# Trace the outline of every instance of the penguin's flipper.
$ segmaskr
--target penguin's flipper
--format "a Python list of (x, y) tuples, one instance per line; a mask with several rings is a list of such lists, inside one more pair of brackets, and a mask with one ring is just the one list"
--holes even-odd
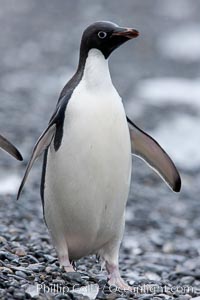
[(168, 155), (154, 139), (146, 133), (140, 129), (127, 117), (129, 127), (130, 135), (131, 140), (132, 154), (139, 157), (145, 161), (152, 169), (157, 172), (160, 176), (169, 186), (174, 192), (179, 192), (181, 188), (181, 179), (179, 174), (174, 164)]
[(0, 137), (0, 146), (3, 150), (7, 152), (18, 160), (21, 161), (23, 160), (22, 156), (18, 150), (17, 150), (15, 146), (4, 137), (1, 134)]
[(19, 199), (20, 195), (26, 180), (35, 160), (47, 149), (51, 142), (55, 134), (56, 130), (56, 125), (54, 122), (52, 125), (51, 123), (48, 127), (42, 134), (38, 140), (34, 148), (30, 159), (28, 164), (22, 181), (18, 191), (17, 199)]

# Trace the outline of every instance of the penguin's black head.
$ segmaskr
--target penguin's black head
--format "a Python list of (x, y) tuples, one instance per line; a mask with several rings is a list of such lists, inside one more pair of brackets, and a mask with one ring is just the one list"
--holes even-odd
[(127, 41), (133, 38), (136, 38), (139, 34), (140, 33), (136, 30), (131, 28), (127, 28), (119, 27), (117, 24), (109, 22), (104, 21), (100, 22), (96, 22), (86, 28), (83, 34), (81, 44), (81, 50), (82, 54), (88, 54), (91, 48), (92, 49), (97, 49), (101, 51), (106, 59), (107, 59), (113, 50), (114, 50)]

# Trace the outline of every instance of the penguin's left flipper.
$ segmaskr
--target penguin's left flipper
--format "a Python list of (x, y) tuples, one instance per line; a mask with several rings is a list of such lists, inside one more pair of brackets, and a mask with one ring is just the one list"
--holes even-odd
[(56, 130), (56, 124), (54, 123), (50, 123), (50, 124), (47, 128), (42, 134), (38, 140), (34, 148), (30, 159), (28, 164), (22, 181), (18, 191), (17, 199), (19, 199), (20, 195), (26, 180), (35, 160), (48, 148), (55, 134)]
[(23, 159), (22, 156), (15, 146), (4, 137), (1, 134), (0, 136), (0, 146), (3, 150), (7, 152), (15, 158), (20, 161), (24, 160)]
[(129, 127), (131, 142), (132, 154), (139, 157), (145, 161), (152, 169), (154, 169), (173, 191), (179, 192), (181, 188), (181, 179), (179, 174), (173, 162), (166, 152), (162, 148), (153, 138), (139, 128), (127, 117), (127, 120)]

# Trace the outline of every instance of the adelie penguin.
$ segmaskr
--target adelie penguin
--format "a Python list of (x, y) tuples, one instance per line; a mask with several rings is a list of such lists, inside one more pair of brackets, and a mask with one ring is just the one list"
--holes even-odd
[(121, 98), (113, 85), (109, 70), (108, 59), (113, 51), (121, 45), (139, 35), (137, 30), (129, 28), (124, 28), (110, 22), (96, 22), (85, 29), (81, 40), (79, 61), (77, 71), (61, 92), (56, 108), (51, 118), (48, 126), (37, 141), (18, 192), (19, 196), (31, 168), (36, 158), (45, 151), (41, 187), (41, 195), (43, 206), (44, 217), (59, 258), (60, 264), (68, 272), (74, 271), (71, 262), (87, 255), (96, 254), (104, 261), (108, 274), (109, 284), (122, 288), (129, 288), (120, 276), (118, 265), (118, 259), (119, 249), (124, 230), (125, 220), (125, 209), (128, 196), (131, 178), (132, 160), (131, 154), (138, 156), (147, 162), (165, 181), (174, 191), (179, 192), (181, 185), (181, 181), (178, 171), (170, 158), (154, 139), (140, 129), (126, 116)]
[(11, 155), (15, 158), (20, 161), (24, 160), (23, 159), (20, 153), (15, 146), (4, 137), (1, 134), (0, 136), (0, 148), (2, 149)]

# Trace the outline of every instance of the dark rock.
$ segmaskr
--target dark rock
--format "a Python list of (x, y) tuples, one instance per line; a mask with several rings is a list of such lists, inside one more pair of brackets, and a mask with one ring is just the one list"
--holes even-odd
[(6, 293), (6, 290), (0, 288), (0, 297), (3, 298), (3, 297)]
[(24, 272), (20, 271), (16, 271), (15, 273), (18, 277), (19, 276), (23, 278), (27, 278), (27, 276)]
[(39, 272), (44, 270), (45, 268), (45, 266), (41, 264), (37, 263), (35, 264), (31, 264), (28, 266), (28, 270), (29, 269), (32, 271), (39, 273)]
[(76, 272), (67, 272), (69, 273), (64, 273), (61, 275), (63, 279), (68, 281), (73, 282), (83, 283), (83, 280), (80, 273)]
[(15, 255), (11, 253), (4, 251), (0, 251), (0, 259), (8, 259), (9, 261), (13, 261), (16, 262), (14, 261), (18, 262), (19, 260), (19, 258)]
[(46, 254), (44, 256), (47, 261), (51, 263), (55, 262), (55, 261), (58, 259), (50, 255)]
[(31, 262), (35, 263), (39, 263), (38, 259), (31, 255), (27, 255), (28, 260)]
[(24, 293), (17, 291), (15, 291), (13, 295), (14, 298), (17, 299), (21, 299), (19, 300), (24, 299)]
[(59, 299), (64, 300), (66, 299), (67, 300), (71, 300), (72, 298), (70, 296), (61, 294), (62, 295), (56, 295), (54, 299), (59, 300), (57, 299), (61, 300)]
[(10, 268), (15, 271), (20, 271), (28, 275), (31, 275), (32, 273), (32, 271), (31, 271), (26, 268), (22, 266), (16, 266), (10, 265)]

